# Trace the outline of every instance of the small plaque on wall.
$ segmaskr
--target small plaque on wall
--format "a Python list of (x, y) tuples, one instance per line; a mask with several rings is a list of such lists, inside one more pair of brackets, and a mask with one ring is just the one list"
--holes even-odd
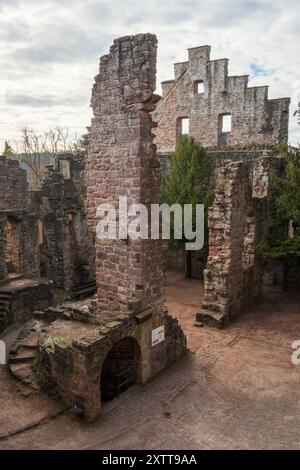
[(164, 325), (152, 330), (151, 337), (152, 343), (152, 347), (164, 341), (165, 339), (165, 330)]

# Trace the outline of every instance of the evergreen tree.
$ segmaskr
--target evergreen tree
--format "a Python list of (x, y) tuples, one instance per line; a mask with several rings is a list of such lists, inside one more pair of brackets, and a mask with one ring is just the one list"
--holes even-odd
[(12, 148), (6, 140), (5, 145), (5, 146), (3, 154), (6, 158), (13, 158), (13, 155), (14, 153)]
[(287, 281), (287, 276), (290, 268), (300, 265), (300, 148), (289, 147), (288, 149), (283, 149), (285, 158), (283, 171), (279, 174), (272, 174), (271, 182), (274, 192), (275, 220), (274, 226), (259, 246), (259, 251), (263, 258), (269, 260), (277, 260), (282, 263), (284, 275), (284, 287), (286, 287)]
[[(162, 202), (171, 205), (176, 203), (181, 205), (183, 213), (184, 204), (192, 204), (193, 208), (193, 230), (195, 230), (195, 212), (196, 204), (204, 204), (205, 208), (205, 245), (200, 254), (204, 260), (207, 258), (208, 244), (207, 237), (208, 231), (207, 227), (208, 207), (213, 203), (213, 193), (211, 185), (211, 179), (214, 168), (214, 161), (207, 151), (191, 137), (183, 136), (178, 141), (175, 153), (172, 158), (170, 171), (163, 181)], [(171, 220), (171, 235), (170, 246), (181, 246), (187, 242), (183, 235), (181, 240), (174, 239), (174, 233), (173, 220)], [(192, 274), (191, 257), (191, 250), (186, 251), (186, 275), (190, 278)]]

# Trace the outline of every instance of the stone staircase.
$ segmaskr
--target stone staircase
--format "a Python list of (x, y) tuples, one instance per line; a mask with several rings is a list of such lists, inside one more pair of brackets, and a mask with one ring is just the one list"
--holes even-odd
[(10, 309), (10, 304), (13, 294), (9, 291), (0, 291), (0, 332), (4, 330), (6, 328), (7, 324), (8, 317)]
[(72, 290), (72, 294), (75, 299), (82, 299), (92, 295), (96, 293), (97, 288), (96, 283), (96, 279), (92, 280), (74, 287)]
[(38, 320), (34, 320), (25, 324), (14, 343), (9, 352), (8, 361), (8, 365), (12, 375), (33, 390), (39, 390), (40, 388), (34, 370), (36, 361), (39, 336), (42, 330), (46, 325), (42, 322)]

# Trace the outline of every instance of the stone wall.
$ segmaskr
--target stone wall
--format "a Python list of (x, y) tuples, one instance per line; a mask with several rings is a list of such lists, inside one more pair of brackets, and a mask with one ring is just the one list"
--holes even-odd
[(43, 310), (53, 304), (53, 295), (52, 288), (49, 282), (37, 280), (28, 282), (28, 280), (20, 280), (17, 282), (0, 286), (0, 335), (4, 332), (6, 328), (17, 323), (19, 324), (29, 320), (33, 317), (33, 313), (36, 309)]
[[(43, 276), (53, 280), (58, 286), (68, 290), (75, 286), (88, 282), (95, 278), (95, 255), (93, 235), (88, 229), (84, 211), (84, 202), (85, 190), (81, 176), (83, 161), (72, 158), (69, 162), (70, 168), (70, 177), (66, 178), (61, 171), (49, 168), (40, 191), (34, 195), (34, 203), (43, 225), (43, 239), (40, 243), (41, 269)], [(63, 161), (68, 161), (65, 156)]]
[(54, 169), (49, 167), (41, 186), (40, 190), (29, 190), (26, 178), (26, 172), (20, 168), (18, 161), (8, 160), (0, 155), (0, 282), (6, 282), (8, 278), (8, 273), (12, 272), (26, 276), (41, 276), (52, 280), (56, 285), (65, 289), (70, 289), (77, 285), (91, 281), (95, 278), (95, 254), (93, 236), (88, 230), (84, 210), (84, 203), (85, 191), (82, 179), (83, 156), (63, 155), (60, 162), (66, 162), (69, 170), (63, 175), (63, 168)]
[[(119, 196), (128, 196), (128, 205), (135, 203), (142, 203), (148, 207), (152, 203), (159, 202), (160, 178), (160, 167), (155, 155), (152, 132), (153, 124), (149, 113), (154, 110), (157, 97), (153, 94), (156, 84), (156, 53), (157, 43), (154, 35), (128, 36), (115, 41), (108, 55), (102, 57), (100, 63), (100, 71), (97, 76), (92, 95), (92, 105), (94, 113), (85, 175), (87, 190), (87, 214), (90, 226), (95, 230), (96, 222), (96, 207), (103, 203), (112, 203), (118, 211)], [(161, 242), (156, 240), (134, 240), (128, 236), (127, 240), (110, 240), (97, 242), (96, 249), (97, 254), (96, 267), (99, 306), (108, 311), (127, 311), (129, 304), (140, 302), (144, 309), (151, 305), (158, 312), (163, 312), (163, 287), (164, 281), (163, 258), (163, 247)]]
[[(153, 116), (158, 125), (156, 132), (156, 141), (159, 154), (167, 154), (174, 151), (177, 137), (180, 132), (180, 118), (189, 118), (189, 134), (194, 137), (205, 147), (234, 147), (242, 145), (247, 146), (261, 144), (265, 146), (275, 145), (279, 143), (287, 143), (288, 133), (289, 106), (290, 98), (274, 99), (268, 99), (268, 86), (262, 86), (248, 87), (248, 75), (238, 76), (228, 76), (228, 59), (210, 60), (210, 46), (202, 46), (188, 49), (188, 61), (174, 64), (174, 79), (162, 83), (162, 90), (163, 96)], [(231, 132), (222, 132), (222, 116), (230, 114), (232, 121)], [(199, 81), (203, 81), (204, 91), (198, 94), (197, 84)]]
[[(184, 246), (182, 247), (168, 247), (166, 255), (166, 269), (170, 271), (175, 271), (185, 273), (186, 269), (186, 254)], [(203, 279), (203, 272), (207, 263), (203, 260), (198, 251), (191, 251), (191, 259), (192, 277), (194, 278)]]
[(1, 214), (1, 211), (0, 213), (0, 284), (4, 282), (6, 282), (8, 275), (6, 261), (6, 249), (5, 251), (6, 243), (6, 216)]
[(0, 178), (1, 182), (0, 189), (0, 260), (1, 264), (0, 273), (0, 282), (5, 282), (10, 272), (32, 276), (38, 275), (39, 271), (38, 254), (38, 247), (36, 243), (36, 216), (30, 205), (30, 193), (26, 178), (26, 172), (20, 168), (17, 161), (7, 159), (0, 155)]
[(197, 321), (206, 321), (217, 326), (221, 326), (249, 305), (261, 295), (263, 272), (263, 266), (257, 254), (257, 246), (263, 235), (273, 225), (273, 215), (269, 201), (270, 192), (269, 179), (271, 168), (280, 168), (280, 158), (273, 157), (273, 159), (263, 158), (256, 160), (249, 174), (249, 167), (243, 162), (232, 162), (219, 169), (215, 193), (215, 200), (209, 212), (209, 255), (206, 269), (204, 273), (205, 281), (205, 296), (201, 311), (197, 316)]
[[(124, 240), (106, 240), (96, 239), (96, 258), (97, 300), (81, 307), (64, 306), (45, 312), (53, 319), (56, 310), (57, 318), (47, 329), (40, 342), (39, 355), (45, 378), (44, 388), (58, 394), (66, 404), (89, 419), (97, 417), (101, 409), (102, 372), (107, 359), (122, 340), (126, 340), (126, 348), (121, 348), (118, 361), (113, 364), (113, 369), (121, 371), (130, 361), (128, 345), (134, 343), (138, 352), (138, 382), (144, 383), (180, 357), (186, 351), (186, 340), (177, 320), (169, 316), (164, 308), (164, 242), (160, 240), (139, 240), (129, 236)], [(128, 204), (142, 203), (148, 206), (159, 201), (160, 177), (160, 166), (155, 154), (152, 132), (153, 124), (149, 113), (154, 110), (157, 97), (153, 94), (155, 87), (157, 37), (150, 34), (140, 34), (135, 36), (127, 36), (114, 41), (109, 54), (100, 59), (100, 71), (93, 89), (92, 102), (94, 117), (92, 121), (88, 158), (86, 162), (85, 179), (87, 190), (86, 210), (90, 228), (95, 231), (97, 223), (97, 207), (102, 203), (112, 203), (118, 209), (119, 196), (128, 196)], [(158, 327), (163, 335), (154, 341)]]
[(19, 167), (19, 161), (7, 159), (5, 157), (0, 155), (0, 211), (21, 211), (26, 209), (28, 200), (28, 185), (25, 171)]
[[(104, 320), (92, 307), (90, 313), (87, 307), (80, 308), (78, 305), (73, 307), (50, 308), (44, 314), (53, 320), (56, 311), (57, 318), (45, 331), (40, 340), (39, 358), (43, 373), (44, 381), (42, 385), (45, 391), (56, 394), (62, 399), (65, 404), (82, 415), (87, 419), (95, 419), (101, 411), (101, 376), (104, 362), (111, 350), (121, 341), (128, 338), (135, 341), (138, 351), (138, 373), (137, 382), (143, 384), (156, 375), (165, 367), (173, 363), (182, 356), (186, 346), (186, 339), (175, 318), (165, 315), (162, 323), (165, 330), (165, 340), (154, 347), (151, 343), (151, 336), (153, 329), (153, 318), (149, 317), (139, 322), (130, 314), (120, 314), (114, 317), (114, 321)], [(117, 365), (126, 364), (127, 357), (122, 356), (122, 362)]]

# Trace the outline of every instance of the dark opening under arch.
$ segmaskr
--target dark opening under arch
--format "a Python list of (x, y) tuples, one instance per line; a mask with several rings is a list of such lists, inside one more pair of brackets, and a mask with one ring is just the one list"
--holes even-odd
[(107, 355), (104, 362), (101, 375), (101, 399), (103, 402), (110, 401), (135, 383), (139, 381), (140, 375), (140, 352), (138, 344), (134, 338), (126, 337), (114, 345), (113, 347)]

